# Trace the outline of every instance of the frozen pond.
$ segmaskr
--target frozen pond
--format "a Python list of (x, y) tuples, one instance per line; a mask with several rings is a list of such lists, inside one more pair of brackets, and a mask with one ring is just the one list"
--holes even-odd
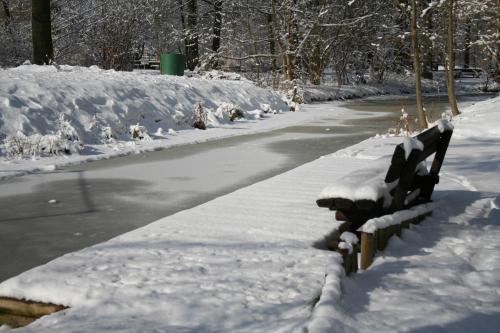
[[(385, 133), (399, 118), (402, 103), (408, 103), (407, 108), (411, 112), (410, 99), (372, 99), (347, 103), (344, 106), (353, 110), (353, 119), (343, 120), (337, 119), (331, 109), (339, 104), (324, 104), (304, 107), (325, 108), (325, 118), (320, 121), (261, 134), (241, 136), (217, 141), (178, 147), (162, 151), (101, 161), (65, 168), (52, 173), (26, 176), (2, 182), (0, 196), (0, 281), (47, 262), (59, 256), (106, 240), (149, 223), (158, 219), (195, 206), (240, 188), (281, 173), (324, 155), (356, 143), (377, 133)], [(441, 98), (434, 101), (435, 114), (439, 114), (446, 109), (447, 103)], [(461, 102), (469, 102), (487, 97), (470, 96), (461, 98)]]

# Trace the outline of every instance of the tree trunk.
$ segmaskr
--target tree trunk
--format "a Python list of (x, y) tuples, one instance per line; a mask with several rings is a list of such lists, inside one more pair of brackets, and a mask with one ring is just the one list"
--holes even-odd
[(291, 4), (288, 4), (286, 11), (286, 20), (287, 42), (287, 48), (285, 53), (285, 57), (284, 61), (286, 70), (286, 80), (291, 81), (295, 80), (295, 72), (296, 58), (295, 53), (291, 50), (295, 43), (293, 30), (294, 24), (293, 19), (294, 21), (294, 15), (293, 8), (291, 8)]
[(187, 33), (185, 38), (186, 60), (186, 65), (189, 70), (194, 70), (199, 62), (199, 53), (198, 38), (197, 23), (198, 19), (197, 6), (197, 0), (187, 0)]
[(421, 69), (420, 58), (420, 54), (418, 37), (417, 22), (417, 9), (416, 0), (412, 0), (411, 3), (412, 10), (411, 19), (411, 35), (413, 54), (413, 60), (415, 76), (416, 84), (416, 99), (417, 113), (419, 124), (420, 129), (426, 129), (428, 126), (422, 101)]
[(471, 26), (470, 19), (467, 19), (466, 26), (465, 26), (464, 47), (464, 67), (466, 68), (470, 68), (471, 66), (471, 53), (472, 41), (471, 43), (472, 37)]
[(268, 28), (269, 48), (270, 54), (273, 55), (271, 61), (272, 81), (272, 85), (273, 89), (277, 89), (277, 76), (276, 72), (277, 72), (276, 49), (276, 40), (274, 26), (274, 20), (273, 15), (272, 13), (267, 15), (268, 23)]
[[(433, 51), (432, 42), (427, 36), (425, 39), (423, 59), (423, 67), (422, 76), (423, 78), (433, 80), (433, 74), (432, 70), (433, 64)], [(427, 13), (425, 20), (425, 27), (427, 31), (431, 31), (433, 27), (433, 20), (432, 11)]]
[(213, 35), (212, 40), (212, 44), (211, 49), (213, 53), (213, 57), (209, 66), (214, 69), (218, 69), (220, 64), (219, 63), (219, 52), (221, 40), (222, 20), (222, 0), (215, 0), (213, 3), (214, 15), (214, 19), (212, 29), (212, 33)]
[(455, 22), (454, 11), (454, 0), (448, 0), (447, 5), (447, 25), (448, 23), (447, 33), (447, 85), (449, 102), (451, 107), (452, 114), (455, 116), (460, 114), (457, 104), (455, 92), (455, 83), (454, 70), (455, 66), (454, 41), (454, 26)]
[(10, 26), (12, 21), (12, 17), (9, 6), (9, 0), (2, 0), (2, 4), (6, 20), (5, 21), (5, 26), (8, 31), (11, 32)]
[(53, 59), (53, 48), (51, 28), (51, 9), (50, 0), (32, 0), (32, 32), (33, 54), (33, 63), (39, 65), (50, 64)]
[(213, 32), (212, 45), (212, 50), (215, 54), (219, 51), (221, 38), (222, 14), (222, 0), (217, 0), (213, 2), (214, 12)]
[[(496, 42), (496, 64), (495, 81), (500, 84), (500, 43)], [(497, 0), (496, 3), (497, 14), (496, 16), (497, 30), (496, 28), (497, 36), (499, 36), (500, 34), (500, 0)]]

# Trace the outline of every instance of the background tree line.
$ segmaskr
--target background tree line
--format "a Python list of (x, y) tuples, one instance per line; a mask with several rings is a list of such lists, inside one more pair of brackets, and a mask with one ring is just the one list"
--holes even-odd
[[(354, 80), (364, 81), (366, 77), (382, 82), (388, 72), (416, 71), (426, 78), (432, 78), (432, 69), (456, 60), (458, 65), (482, 68), (500, 82), (500, 0), (252, 0), (31, 0), (1, 0), (0, 21), (0, 66), (16, 66), (29, 59), (38, 64), (53, 62), (86, 66), (93, 65), (120, 70), (131, 70), (135, 60), (145, 56), (156, 57), (163, 52), (179, 52), (185, 55), (187, 68), (220, 69), (246, 72), (256, 80), (264, 78), (276, 85), (279, 80), (301, 79), (317, 85), (321, 82), (325, 69), (335, 70), (338, 84), (344, 84)], [(453, 36), (453, 44), (449, 43), (450, 31)]]

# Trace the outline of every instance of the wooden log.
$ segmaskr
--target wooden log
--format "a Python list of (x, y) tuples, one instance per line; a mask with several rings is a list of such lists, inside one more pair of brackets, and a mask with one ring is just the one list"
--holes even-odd
[[(17, 299), (8, 297), (0, 297), (0, 324), (5, 324), (12, 327), (24, 326), (41, 317), (68, 308), (65, 306), (48, 303), (37, 302)], [(32, 318), (29, 321), (28, 318)]]
[(38, 318), (19, 316), (21, 315), (5, 314), (0, 313), (0, 326), (5, 325), (11, 328), (17, 328), (26, 326), (30, 324)]
[(0, 297), (0, 313), (6, 313), (22, 315), (32, 317), (38, 317), (56, 312), (62, 310), (66, 308), (65, 306), (48, 303), (37, 302), (31, 301), (21, 300), (8, 297)]
[(360, 268), (364, 270), (366, 270), (372, 263), (374, 258), (375, 252), (375, 238), (374, 234), (373, 234), (362, 232), (361, 235), (361, 253)]

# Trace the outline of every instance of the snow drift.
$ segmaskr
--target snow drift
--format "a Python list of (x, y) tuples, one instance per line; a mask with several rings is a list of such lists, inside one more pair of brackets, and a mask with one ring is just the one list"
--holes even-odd
[[(131, 126), (142, 126), (147, 133), (155, 133), (159, 128), (176, 130), (192, 127), (193, 111), (196, 104), (200, 102), (210, 115), (224, 103), (235, 105), (244, 112), (258, 110), (270, 105), (273, 110), (287, 111), (288, 107), (278, 94), (255, 86), (249, 82), (165, 76), (134, 72), (116, 72), (112, 70), (102, 70), (96, 67), (48, 66), (29, 65), (0, 71), (0, 143), (8, 137), (13, 136), (20, 132), (25, 135), (49, 135), (57, 133), (56, 123), (61, 114), (74, 128), (79, 138), (86, 144), (94, 144), (103, 143), (111, 137), (122, 140), (131, 140), (130, 131)], [(219, 126), (225, 121), (215, 117), (209, 117), (209, 127)]]

